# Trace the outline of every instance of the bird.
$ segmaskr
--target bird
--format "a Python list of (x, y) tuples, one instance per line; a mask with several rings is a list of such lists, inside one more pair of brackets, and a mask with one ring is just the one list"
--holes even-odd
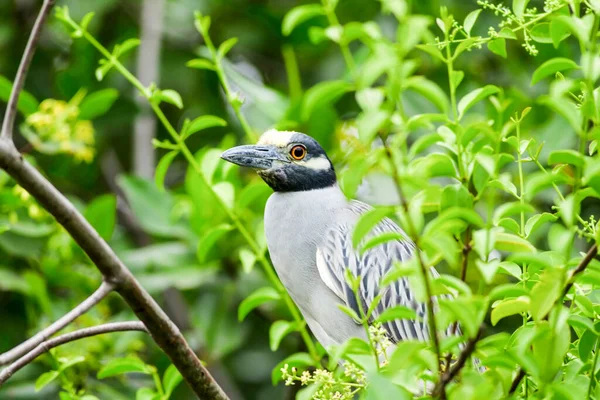
[[(402, 240), (393, 240), (380, 244), (362, 253), (352, 245), (353, 230), (361, 216), (373, 209), (370, 205), (346, 197), (338, 184), (334, 166), (321, 145), (311, 136), (299, 132), (271, 130), (262, 134), (256, 145), (244, 145), (231, 148), (222, 153), (221, 159), (241, 166), (253, 168), (273, 191), (266, 203), (264, 215), (265, 236), (272, 263), (281, 281), (301, 312), (314, 336), (325, 347), (341, 344), (352, 338), (368, 339), (364, 327), (337, 305), (341, 304), (361, 316), (360, 308), (367, 311), (377, 296), (381, 298), (371, 313), (370, 324), (387, 309), (397, 306), (405, 306), (415, 311), (417, 318), (388, 321), (382, 325), (390, 341), (395, 344), (405, 340), (429, 341), (430, 335), (427, 320), (426, 304), (418, 301), (406, 278), (402, 278), (382, 288), (381, 280), (397, 263), (410, 260), (417, 250), (414, 244), (397, 224), (387, 217), (383, 219), (369, 232), (370, 238), (388, 232), (400, 233)], [(347, 270), (359, 280), (358, 296), (354, 293), (346, 279)]]

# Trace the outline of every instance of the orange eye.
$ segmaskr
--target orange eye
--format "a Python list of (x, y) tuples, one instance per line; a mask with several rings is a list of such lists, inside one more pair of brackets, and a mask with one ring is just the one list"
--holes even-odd
[(295, 145), (295, 146), (291, 148), (290, 153), (291, 157), (296, 160), (301, 160), (305, 157), (307, 152), (305, 147), (301, 145)]

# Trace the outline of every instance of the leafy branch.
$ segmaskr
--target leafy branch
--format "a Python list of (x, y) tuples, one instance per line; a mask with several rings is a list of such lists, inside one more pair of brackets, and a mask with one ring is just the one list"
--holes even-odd
[(196, 10), (195, 15), (195, 25), (198, 31), (201, 35), (212, 57), (212, 63), (203, 59), (196, 59), (188, 62), (187, 66), (194, 68), (214, 70), (218, 77), (225, 94), (227, 100), (233, 109), (244, 131), (249, 142), (252, 143), (256, 142), (258, 138), (256, 134), (250, 126), (247, 120), (241, 111), (243, 101), (238, 94), (232, 91), (224, 70), (223, 60), (227, 54), (237, 42), (237, 38), (231, 38), (221, 44), (217, 49), (213, 43), (209, 33), (211, 21), (210, 16), (204, 16)]
[[(553, 307), (549, 308), (552, 310), (556, 304), (562, 304), (564, 297), (568, 294), (574, 283), (576, 277), (585, 271), (588, 266), (598, 253), (598, 244), (594, 243), (587, 252), (576, 268), (571, 273), (570, 277), (562, 291), (561, 295), (554, 303)], [(513, 380), (508, 394), (513, 394), (519, 386), (521, 381), (526, 375), (525, 371), (521, 366)], [(547, 320), (551, 311), (547, 311), (549, 312), (540, 319)]]
[[(17, 107), (7, 107), (3, 122), (4, 130), (0, 138), (0, 166), (22, 187), (26, 190), (61, 224), (97, 267), (107, 283), (81, 305), (51, 326), (45, 333), (54, 332), (88, 309), (106, 295), (110, 288), (119, 293), (141, 322), (134, 326), (139, 329), (146, 329), (175, 365), (196, 394), (200, 397), (210, 399), (227, 399), (226, 395), (197, 357), (184, 338), (180, 331), (131, 273), (114, 252), (70, 201), (18, 152), (7, 129), (12, 131)], [(41, 27), (52, 7), (53, 1), (45, 0), (31, 34), (19, 68), (18, 79), (12, 89), (11, 96), (15, 105), (20, 94), (34, 49), (39, 37)], [(22, 366), (33, 360), (39, 352), (47, 348), (43, 341), (27, 353), (32, 344), (38, 343), (40, 338), (45, 339), (44, 334), (31, 340), (14, 352), (9, 352), (11, 360), (18, 354), (26, 353), (16, 364)], [(69, 341), (71, 337), (65, 336), (61, 338), (50, 339), (51, 344), (60, 345), (64, 340)], [(88, 337), (90, 332), (96, 334), (103, 333), (102, 328), (97, 327), (86, 330)], [(10, 376), (11, 367), (5, 373)], [(115, 58), (109, 54), (111, 60)]]
[[(182, 106), (181, 98), (177, 93), (171, 90), (159, 90), (153, 87), (145, 87), (118, 59), (119, 51), (111, 53), (86, 31), (86, 23), (79, 24), (70, 18), (66, 7), (57, 9), (57, 17), (73, 30), (75, 35), (84, 38), (104, 56), (107, 61), (102, 65), (109, 65), (113, 67), (127, 79), (150, 103), (152, 109), (175, 143), (169, 145), (169, 149), (180, 152), (198, 175), (205, 186), (251, 248), (266, 274), (269, 280), (279, 293), (290, 312), (305, 343), (309, 352), (315, 361), (320, 359), (315, 345), (297, 308), (283, 286), (265, 255), (265, 251), (260, 246), (242, 222), (238, 215), (231, 209), (208, 181), (203, 173), (200, 165), (184, 141), (190, 135), (185, 126), (182, 132), (178, 132), (168, 120), (160, 107), (161, 100), (165, 101), (178, 106)], [(84, 17), (83, 21), (89, 22), (90, 18)]]
[(68, 333), (40, 342), (34, 349), (30, 351), (0, 372), (0, 386), (10, 378), (15, 373), (25, 366), (33, 361), (38, 357), (54, 348), (67, 343), (90, 337), (108, 333), (128, 331), (139, 331), (148, 332), (144, 324), (138, 321), (132, 321), (128, 322), (120, 322), (108, 323), (78, 330)]

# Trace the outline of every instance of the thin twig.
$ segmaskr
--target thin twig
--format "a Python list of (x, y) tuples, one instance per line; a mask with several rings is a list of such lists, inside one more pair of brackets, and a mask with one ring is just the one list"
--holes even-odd
[(12, 140), (12, 135), (16, 116), (18, 99), (23, 87), (39, 38), (42, 27), (56, 0), (44, 0), (44, 1), (34, 25), (21, 59), (7, 105), (2, 125), (0, 137), (6, 140)]
[[(588, 251), (584, 257), (578, 265), (572, 272), (570, 277), (561, 295), (557, 301), (561, 301), (571, 288), (573, 286), (576, 276), (585, 271), (585, 270), (590, 263), (597, 254), (598, 250), (597, 243), (595, 243)], [(513, 394), (519, 386), (521, 381), (525, 376), (525, 372), (523, 368), (519, 368), (519, 370), (512, 383), (508, 394)], [(545, 320), (549, 318), (550, 311), (542, 318)]]
[(571, 276), (563, 291), (561, 298), (567, 295), (574, 283), (574, 278), (579, 274), (585, 270), (585, 269), (597, 254), (598, 250), (597, 243), (595, 243), (589, 250), (584, 257), (580, 263), (577, 268), (572, 271)]
[(432, 393), (433, 393), (434, 397), (441, 394), (445, 398), (445, 389), (446, 385), (452, 381), (458, 374), (462, 369), (466, 363), (466, 362), (475, 350), (477, 342), (479, 341), (482, 335), (484, 327), (485, 326), (481, 325), (478, 331), (476, 336), (468, 341), (456, 362), (456, 363), (443, 374), (440, 380), (436, 385)]
[(69, 312), (46, 328), (29, 339), (12, 349), (0, 355), (0, 366), (8, 364), (34, 349), (38, 345), (43, 342), (62, 329), (77, 318), (82, 315), (103, 299), (114, 289), (114, 285), (104, 281), (97, 290), (90, 296)]
[(41, 355), (60, 345), (89, 337), (113, 332), (132, 331), (141, 331), (148, 332), (143, 323), (138, 321), (130, 321), (128, 322), (121, 322), (109, 323), (97, 326), (82, 329), (67, 333), (40, 343), (40, 344), (31, 351), (0, 372), (0, 387), (15, 373)]

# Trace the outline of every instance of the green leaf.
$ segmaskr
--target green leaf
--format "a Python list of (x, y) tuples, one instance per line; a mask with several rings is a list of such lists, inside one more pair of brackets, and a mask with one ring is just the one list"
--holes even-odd
[(487, 85), (487, 86), (473, 90), (462, 98), (461, 99), (458, 104), (459, 120), (464, 116), (465, 112), (477, 103), (493, 94), (497, 93), (501, 90), (499, 88), (493, 85)]
[(557, 57), (549, 60), (545, 62), (539, 67), (534, 71), (531, 82), (531, 85), (534, 85), (541, 80), (557, 72), (572, 69), (577, 69), (580, 67), (572, 60), (567, 58)]
[(421, 44), (414, 46), (417, 48), (427, 53), (441, 61), (445, 61), (445, 58), (441, 52), (438, 48), (437, 45), (430, 43), (426, 44)]
[(273, 323), (270, 328), (269, 333), (269, 338), (270, 347), (271, 351), (277, 351), (281, 342), (286, 335), (297, 330), (297, 323), (282, 320), (278, 320)]
[(304, 98), (302, 113), (302, 119), (307, 121), (314, 111), (319, 109), (324, 106), (332, 104), (340, 98), (344, 94), (350, 91), (352, 87), (350, 84), (344, 81), (326, 81), (317, 84), (306, 91)]
[(136, 358), (121, 358), (119, 359), (115, 359), (111, 361), (101, 368), (97, 375), (97, 379), (102, 379), (110, 377), (127, 373), (136, 373), (151, 374), (152, 372), (151, 368), (142, 361)]
[(239, 255), (242, 266), (242, 268), (245, 273), (249, 273), (251, 272), (253, 267), (257, 260), (257, 256), (254, 252), (247, 248), (243, 248), (239, 250)]
[(336, 304), (339, 309), (351, 318), (357, 323), (362, 320), (355, 310), (345, 305), (341, 304)]
[(469, 35), (478, 17), (482, 10), (480, 8), (469, 13), (465, 19), (463, 25), (465, 32)]
[(532, 232), (536, 231), (538, 227), (542, 224), (546, 222), (552, 221), (556, 221), (557, 217), (555, 215), (548, 213), (541, 213), (543, 214), (538, 214), (531, 217), (527, 220), (525, 227), (525, 234), (527, 238)]
[(564, 150), (560, 150), (552, 151), (549, 155), (548, 160), (548, 164), (554, 165), (555, 164), (568, 164), (580, 167), (584, 166), (584, 156), (580, 152), (573, 150), (568, 149)]
[(451, 207), (443, 211), (433, 220), (429, 222), (424, 232), (425, 235), (446, 230), (445, 227), (448, 221), (459, 219), (477, 227), (481, 227), (484, 225), (484, 221), (478, 213), (472, 209), (457, 207)]
[(391, 241), (405, 241), (410, 239), (400, 232), (386, 232), (369, 239), (360, 249), (361, 255), (368, 250), (384, 243)]
[(570, 100), (563, 98), (556, 98), (545, 95), (539, 98), (539, 103), (544, 105), (559, 114), (568, 121), (572, 128), (578, 133), (580, 132), (582, 123), (582, 113), (580, 108)]
[(232, 225), (226, 224), (220, 224), (206, 231), (204, 235), (200, 239), (198, 245), (196, 254), (199, 262), (203, 263), (207, 261), (207, 257), (211, 249), (213, 248), (217, 241), (227, 233), (234, 229)]
[(493, 219), (494, 223), (496, 223), (505, 217), (518, 214), (522, 212), (527, 213), (533, 212), (535, 211), (534, 207), (527, 203), (513, 202), (509, 202), (503, 204), (496, 208), (493, 215)]
[(529, 0), (513, 0), (512, 7), (513, 11), (515, 15), (519, 20), (523, 20), (523, 19), (527, 4), (528, 4)]
[[(221, 161), (222, 150), (217, 148), (210, 148), (201, 156), (200, 166), (202, 174), (209, 185), (213, 185), (214, 176), (218, 166)], [(227, 182), (221, 182), (224, 183), (229, 183)]]
[(560, 15), (554, 18), (553, 21), (554, 23), (563, 27), (563, 29), (570, 31), (582, 43), (587, 43), (589, 38), (593, 23), (594, 17), (593, 13), (590, 13), (581, 18), (574, 15)]
[(214, 127), (223, 127), (227, 126), (227, 122), (221, 118), (211, 115), (205, 115), (196, 118), (188, 124), (183, 134), (183, 139), (187, 138), (193, 134), (202, 130)]
[(228, 209), (233, 209), (235, 201), (235, 190), (233, 185), (229, 182), (220, 182), (212, 186), (213, 191), (214, 191)]
[(279, 300), (281, 297), (279, 293), (275, 289), (271, 287), (264, 287), (255, 291), (242, 301), (238, 309), (238, 320), (242, 321), (248, 314), (250, 312), (257, 307), (269, 301)]
[(166, 370), (163, 377), (163, 386), (166, 396), (169, 397), (172, 393), (175, 388), (182, 382), (183, 378), (181, 374), (172, 363)]
[(238, 38), (234, 37), (229, 39), (224, 42), (219, 46), (217, 54), (217, 58), (220, 59), (224, 58), (233, 47), (238, 41)]
[(159, 190), (164, 191), (164, 180), (169, 167), (174, 159), (179, 154), (179, 150), (173, 150), (164, 155), (159, 162), (156, 168), (155, 173), (155, 183)]
[(117, 179), (118, 186), (122, 189), (129, 204), (143, 230), (159, 237), (168, 237), (189, 238), (190, 232), (189, 227), (181, 221), (174, 220), (172, 212), (175, 202), (171, 194), (167, 191), (161, 192), (153, 182), (130, 176), (119, 176)]
[(496, 260), (484, 261), (480, 259), (476, 259), (475, 263), (478, 269), (486, 284), (491, 284), (500, 266), (500, 261)]
[(488, 296), (491, 301), (495, 301), (501, 299), (515, 298), (522, 296), (527, 296), (530, 292), (520, 284), (503, 284), (495, 287), (491, 290)]
[(136, 38), (131, 38), (126, 40), (122, 43), (118, 45), (116, 57), (117, 57), (124, 54), (133, 49), (139, 46), (141, 43), (140, 39)]
[(77, 356), (73, 357), (60, 357), (59, 356), (58, 361), (60, 365), (59, 368), (59, 372), (61, 372), (69, 368), (74, 365), (81, 363), (85, 361), (85, 357), (81, 356)]
[(495, 248), (499, 250), (511, 252), (535, 252), (537, 248), (526, 240), (516, 235), (502, 232), (498, 232), (496, 236)]
[(544, 319), (550, 311), (561, 294), (564, 277), (564, 273), (560, 269), (551, 268), (544, 270), (538, 283), (532, 288), (530, 296), (531, 301), (530, 306), (530, 311), (534, 320), (538, 322)]
[(272, 384), (275, 385), (280, 381), (282, 376), (281, 369), (287, 364), (290, 372), (292, 367), (301, 368), (314, 365), (315, 363), (314, 359), (307, 353), (301, 352), (293, 354), (280, 362), (272, 371)]
[(436, 283), (440, 283), (447, 287), (451, 288), (455, 290), (460, 294), (466, 296), (471, 296), (472, 292), (469, 286), (464, 282), (460, 279), (447, 274), (443, 274), (438, 277), (435, 280)]
[[(39, 106), (39, 102), (35, 98), (35, 97), (28, 92), (24, 90), (22, 90), (19, 95), (19, 98), (17, 102), (17, 109), (26, 116), (27, 116), (36, 112)], [(0, 74), (0, 99), (6, 102), (9, 100), (12, 89), (12, 82)]]
[(512, 29), (507, 27), (503, 27), (498, 33), (499, 36), (506, 39), (516, 40), (517, 38), (516, 34)]
[(572, 327), (580, 329), (584, 331), (590, 331), (596, 335), (600, 334), (595, 328), (593, 321), (589, 318), (579, 315), (574, 314), (570, 314), (567, 321)]
[(530, 303), (529, 297), (522, 296), (515, 299), (502, 300), (492, 309), (491, 316), (491, 322), (494, 327), (497, 324), (499, 320), (509, 316), (522, 313), (528, 311)]
[(179, 93), (175, 91), (170, 89), (163, 90), (157, 91), (153, 97), (154, 98), (159, 101), (168, 103), (174, 105), (180, 109), (184, 108), (183, 107), (183, 103), (181, 97)]
[(95, 14), (94, 12), (89, 12), (85, 14), (81, 21), (79, 25), (83, 31), (87, 31), (89, 24), (93, 18)]
[(540, 43), (553, 43), (550, 33), (550, 23), (546, 22), (536, 24), (531, 30), (530, 33), (533, 40)]
[(361, 215), (354, 228), (352, 236), (352, 244), (355, 249), (357, 249), (360, 242), (366, 237), (370, 231), (386, 217), (393, 213), (393, 208), (387, 207), (378, 207), (380, 208), (375, 208), (366, 212)]
[(400, 305), (389, 308), (387, 308), (374, 320), (377, 322), (382, 323), (394, 320), (400, 320), (404, 319), (409, 320), (417, 320), (417, 315), (415, 310), (405, 306)]
[(153, 390), (149, 388), (140, 388), (140, 389), (136, 391), (136, 399), (134, 400), (161, 400), (161, 398), (160, 394)]
[(443, 90), (435, 83), (421, 76), (414, 76), (405, 80), (406, 89), (410, 89), (420, 94), (434, 104), (438, 109), (444, 113), (447, 113), (449, 108), (449, 100)]
[(431, 153), (415, 160), (410, 164), (409, 169), (414, 176), (434, 177), (441, 176), (445, 176), (454, 177), (458, 175), (457, 169), (451, 157), (444, 153)]
[(398, 385), (394, 384), (392, 380), (385, 376), (379, 373), (374, 374), (369, 376), (369, 383), (361, 399), (366, 400), (388, 400), (392, 399), (397, 400), (408, 400), (414, 398), (414, 396), (404, 388)]
[(115, 89), (109, 88), (90, 93), (84, 98), (79, 106), (79, 119), (84, 120), (91, 120), (99, 117), (103, 115), (108, 111), (119, 96), (119, 91)]
[(59, 372), (54, 370), (44, 373), (38, 377), (35, 383), (35, 391), (37, 392), (41, 390), (46, 386), (53, 381), (59, 376)]
[(116, 211), (117, 201), (115, 196), (111, 194), (107, 194), (95, 198), (86, 208), (84, 215), (85, 217), (103, 239), (108, 241), (112, 236), (115, 227), (116, 219)]
[(389, 121), (390, 115), (389, 111), (381, 110), (368, 110), (370, 111), (363, 112), (357, 120), (357, 125), (359, 137), (362, 143), (366, 145), (370, 144), (374, 139), (377, 134), (386, 124)]
[(100, 65), (95, 71), (95, 76), (98, 81), (102, 81), (106, 74), (111, 70), (114, 65), (113, 63), (105, 59), (102, 59), (99, 61)]
[(565, 26), (565, 25), (559, 22), (552, 20), (549, 28), (550, 32), (550, 36), (555, 49), (557, 49), (561, 41), (562, 41), (570, 36), (569, 30)]
[(451, 83), (454, 90), (456, 90), (462, 81), (464, 77), (464, 72), (459, 70), (454, 70), (456, 71), (452, 71), (451, 78)]
[(187, 62), (186, 66), (190, 68), (200, 69), (211, 70), (215, 70), (215, 65), (210, 61), (205, 59), (201, 59), (199, 58), (197, 59), (193, 59)]
[(321, 5), (317, 4), (308, 4), (295, 7), (288, 12), (285, 16), (282, 23), (282, 32), (284, 36), (290, 35), (293, 30), (299, 25), (304, 22), (308, 20), (318, 16), (325, 15), (325, 10)]
[(487, 44), (488, 49), (495, 54), (496, 54), (504, 58), (507, 58), (506, 46), (506, 42), (505, 38), (499, 37), (489, 41)]
[(571, 227), (575, 224), (575, 215), (579, 214), (580, 208), (580, 203), (574, 195), (570, 194), (563, 200), (559, 200), (558, 206), (560, 211), (560, 215), (564, 222), (566, 226)]
[(412, 15), (404, 19), (402, 24), (399, 24), (396, 35), (398, 45), (402, 54), (405, 54), (412, 50), (424, 37), (428, 32), (427, 28), (432, 23), (432, 18), (428, 16), (418, 15)]

